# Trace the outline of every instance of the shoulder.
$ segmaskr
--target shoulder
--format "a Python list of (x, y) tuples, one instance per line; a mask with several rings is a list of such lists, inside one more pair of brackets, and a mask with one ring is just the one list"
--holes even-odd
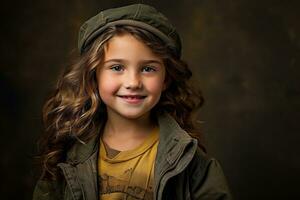
[(62, 199), (62, 192), (65, 183), (62, 181), (48, 181), (39, 179), (34, 189), (33, 196), (33, 200), (57, 200)]
[(189, 166), (189, 170), (195, 177), (200, 178), (198, 177), (204, 178), (208, 175), (220, 176), (223, 175), (223, 171), (221, 166), (218, 160), (204, 152), (201, 148), (198, 147)]
[(230, 190), (229, 189), (227, 181), (222, 168), (218, 160), (212, 157), (205, 153), (198, 147), (194, 156), (188, 168), (188, 174), (191, 186), (192, 186), (192, 195), (196, 197), (205, 197), (206, 195), (211, 197), (215, 197), (218, 199), (232, 199)]
[(190, 171), (200, 176), (202, 174), (205, 172), (211, 163), (216, 162), (216, 160), (212, 157), (210, 156), (206, 153), (199, 147), (198, 146), (193, 157), (189, 165), (189, 171)]

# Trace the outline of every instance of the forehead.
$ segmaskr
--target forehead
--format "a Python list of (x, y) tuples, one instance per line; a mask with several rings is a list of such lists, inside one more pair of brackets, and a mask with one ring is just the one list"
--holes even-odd
[(106, 44), (104, 47), (104, 60), (111, 59), (111, 58), (130, 59), (128, 58), (137, 59), (154, 59), (162, 61), (162, 58), (158, 55), (153, 52), (150, 47), (149, 47), (142, 41), (133, 36), (133, 35), (125, 33), (126, 34), (117, 35), (113, 36)]

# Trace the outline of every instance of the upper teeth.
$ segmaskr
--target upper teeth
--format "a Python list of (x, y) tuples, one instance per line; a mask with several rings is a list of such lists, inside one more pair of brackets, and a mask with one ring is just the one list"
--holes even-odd
[(119, 97), (124, 98), (137, 99), (135, 98), (142, 99), (146, 97), (146, 96), (137, 95), (135, 96), (119, 95), (118, 94)]

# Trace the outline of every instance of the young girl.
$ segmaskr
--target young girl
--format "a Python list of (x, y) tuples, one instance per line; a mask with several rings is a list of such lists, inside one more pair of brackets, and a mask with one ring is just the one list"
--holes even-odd
[(33, 199), (84, 199), (88, 200), (105, 199), (219, 199), (232, 199), (220, 166), (216, 160), (207, 156), (204, 152), (201, 144), (192, 134), (195, 130), (193, 119), (193, 112), (203, 104), (201, 93), (191, 87), (188, 81), (191, 77), (191, 72), (188, 67), (181, 59), (181, 43), (180, 38), (176, 30), (164, 16), (151, 6), (140, 4), (135, 4), (123, 7), (110, 9), (101, 12), (84, 23), (80, 29), (78, 46), (81, 55), (76, 63), (67, 69), (59, 81), (53, 94), (44, 105), (43, 113), (46, 132), (41, 141), (41, 151), (42, 175), (36, 186)]

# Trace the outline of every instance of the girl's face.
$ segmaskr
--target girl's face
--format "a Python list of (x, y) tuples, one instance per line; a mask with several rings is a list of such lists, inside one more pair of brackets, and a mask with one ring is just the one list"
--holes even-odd
[(110, 39), (104, 49), (104, 57), (101, 66), (98, 68), (97, 73), (98, 86), (100, 97), (107, 107), (108, 116), (111, 117), (115, 115), (130, 119), (134, 119), (148, 115), (150, 110), (158, 103), (162, 92), (165, 88), (165, 67), (161, 58), (153, 53), (150, 48), (130, 34), (125, 34), (121, 35), (117, 35)]

